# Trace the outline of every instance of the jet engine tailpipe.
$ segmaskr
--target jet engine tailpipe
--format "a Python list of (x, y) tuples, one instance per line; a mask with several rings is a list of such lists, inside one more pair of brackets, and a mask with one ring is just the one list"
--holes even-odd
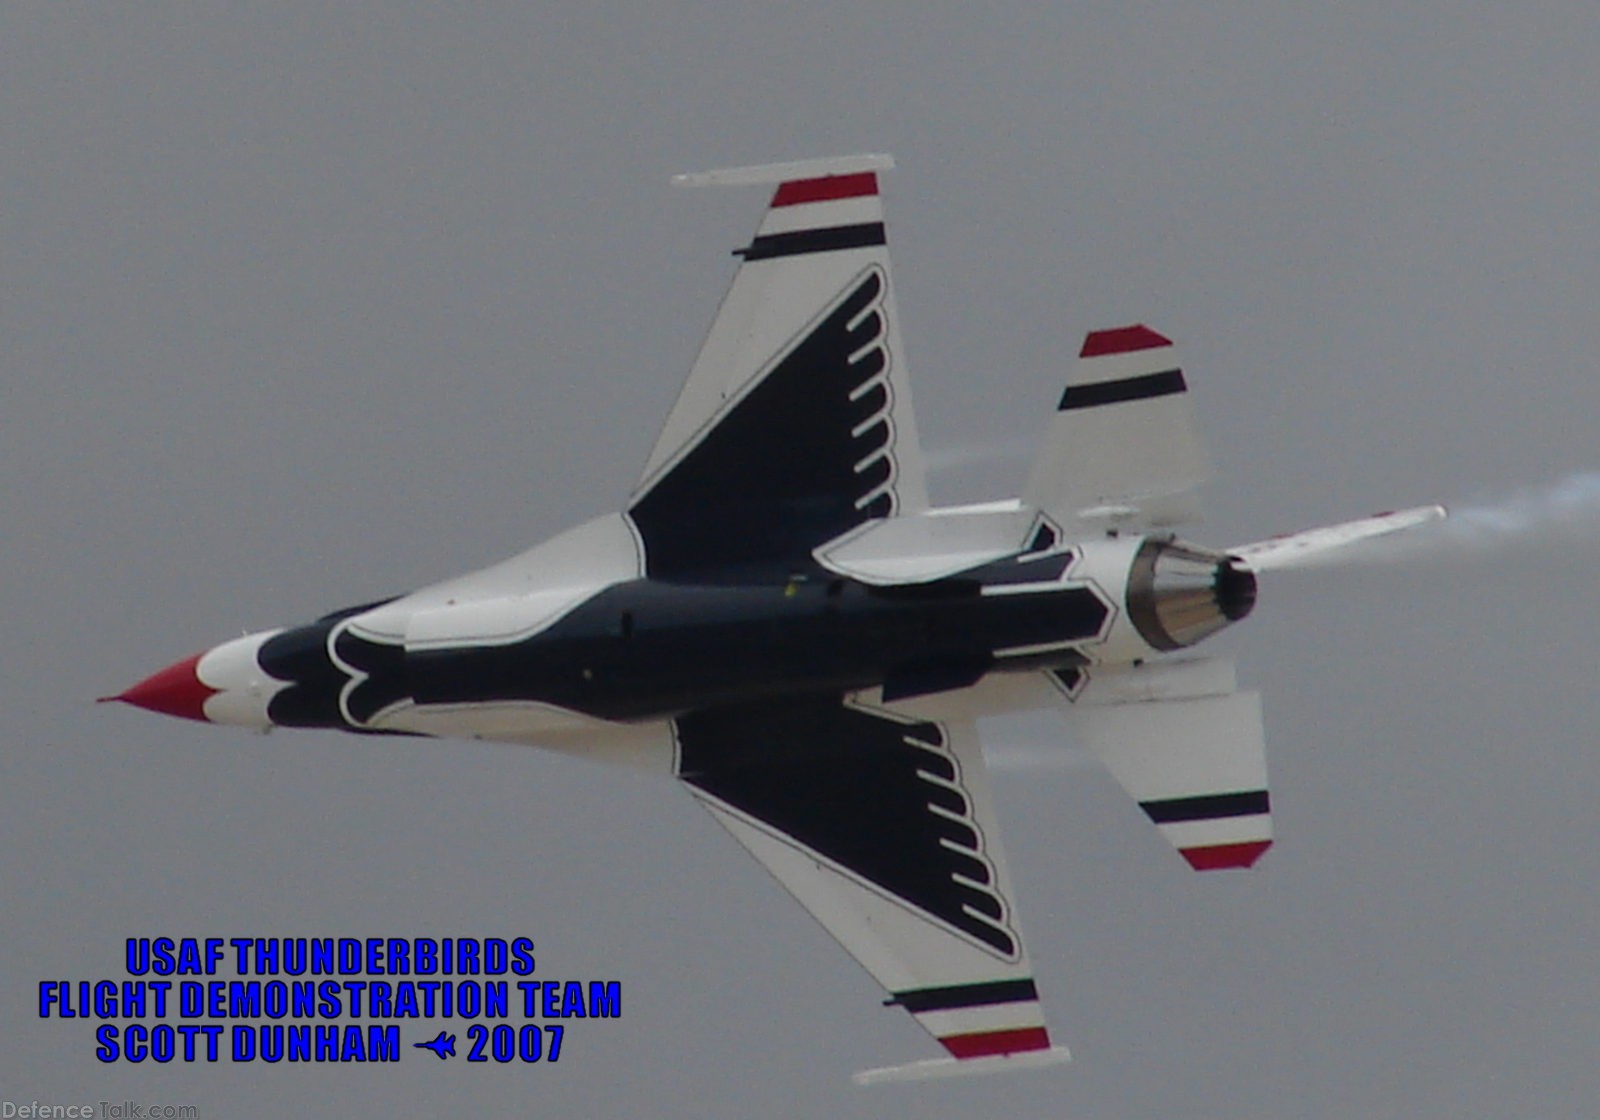
[(1252, 572), (1228, 556), (1176, 541), (1146, 540), (1135, 554), (1130, 573), (1127, 596), (1128, 616), (1145, 641), (1154, 649), (1168, 651), (1190, 646), (1250, 614), (1256, 598), (1256, 579)]

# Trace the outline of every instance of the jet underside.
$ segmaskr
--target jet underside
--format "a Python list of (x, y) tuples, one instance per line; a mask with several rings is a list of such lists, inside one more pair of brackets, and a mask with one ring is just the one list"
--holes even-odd
[(1184, 652), (1253, 609), (1257, 572), (1444, 515), (1431, 506), (1216, 552), (1177, 541), (1174, 527), (1195, 517), (1197, 488), (1210, 476), (1171, 341), (1142, 324), (1089, 334), (1070, 373), (1037, 460), (1017, 499), (956, 509), (929, 507), (876, 177), (888, 157), (868, 156), (706, 173), (689, 184), (773, 184), (772, 200), (631, 498), (623, 507), (493, 567), (291, 628), (249, 634), (180, 662), (111, 699), (210, 723), (510, 740), (619, 760), (654, 759), (737, 839), (943, 1047), (948, 1058), (862, 1075), (867, 1081), (1058, 1062), (1022, 938), (976, 727), (979, 716), (1032, 705), (1055, 708), (1192, 868), (1249, 868), (1273, 841), (1258, 695), (1238, 690), (1231, 662)]

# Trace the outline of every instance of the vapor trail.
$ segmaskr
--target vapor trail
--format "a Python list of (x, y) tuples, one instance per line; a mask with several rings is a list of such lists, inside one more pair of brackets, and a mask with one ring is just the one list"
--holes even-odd
[(1537, 540), (1552, 543), (1600, 543), (1600, 472), (1578, 472), (1544, 486), (1522, 489), (1500, 499), (1451, 505), (1449, 519), (1393, 536), (1364, 542), (1328, 554), (1321, 564), (1356, 563), (1396, 563), (1437, 560), (1446, 556), (1482, 556)]

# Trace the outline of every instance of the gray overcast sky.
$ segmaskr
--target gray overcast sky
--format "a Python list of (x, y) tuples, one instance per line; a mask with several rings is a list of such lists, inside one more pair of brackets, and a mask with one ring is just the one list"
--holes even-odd
[[(1597, 801), (1595, 544), (1567, 543), (1432, 565), (1289, 574), (1267, 582), (1255, 617), (1217, 644), (1265, 694), (1279, 843), (1252, 874), (1193, 877), (1106, 777), (1081, 766), (997, 771), (995, 783), (1035, 971), (1072, 1066), (1005, 1078), (855, 1090), (849, 1072), (934, 1055), (933, 1045), (684, 794), (667, 783), (509, 747), (203, 728), (90, 701), (239, 631), (296, 621), (492, 561), (624, 500), (765, 201), (760, 191), (674, 192), (671, 172), (805, 156), (891, 150), (900, 166), (884, 178), (903, 323), (926, 446), (956, 462), (933, 480), (942, 501), (1010, 495), (1083, 331), (1142, 319), (1178, 339), (1220, 475), (1199, 540), (1220, 545), (1411, 502), (1494, 496), (1598, 466), (1600, 24), (1592, 3), (1247, 4), (375, 4), (15, 3), (0, 11), (0, 601), (7, 641), (1, 685), (0, 1099), (198, 1104), (204, 1117), (365, 1114), (1474, 1117), (1592, 1115), (1600, 1098)], [(87, 1024), (36, 1019), (37, 981), (120, 976), (124, 937), (160, 935), (531, 935), (545, 976), (621, 980), (624, 1018), (574, 1029), (558, 1066), (100, 1066)], [(1048, 718), (992, 724), (994, 745), (1068, 748)]]

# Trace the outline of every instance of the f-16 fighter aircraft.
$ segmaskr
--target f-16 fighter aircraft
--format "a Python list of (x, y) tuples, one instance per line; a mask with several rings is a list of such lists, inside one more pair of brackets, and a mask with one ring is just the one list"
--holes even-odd
[(1182, 652), (1252, 611), (1260, 572), (1444, 515), (1430, 506), (1215, 552), (1174, 538), (1208, 473), (1172, 342), (1143, 324), (1088, 334), (1021, 496), (980, 505), (930, 509), (895, 301), (877, 174), (893, 161), (872, 155), (682, 175), (683, 185), (775, 185), (774, 195), (659, 439), (624, 510), (599, 517), (505, 562), (395, 598), (227, 642), (175, 664), (111, 699), (209, 723), (502, 740), (656, 768), (675, 776), (947, 1051), (948, 1057), (856, 1075), (864, 1081), (1041, 1065), (1067, 1057), (1051, 1043), (1023, 940), (978, 738), (979, 717), (1026, 708), (1056, 708), (1193, 869), (1249, 868), (1273, 841), (1258, 694), (1237, 691), (1232, 663)]

